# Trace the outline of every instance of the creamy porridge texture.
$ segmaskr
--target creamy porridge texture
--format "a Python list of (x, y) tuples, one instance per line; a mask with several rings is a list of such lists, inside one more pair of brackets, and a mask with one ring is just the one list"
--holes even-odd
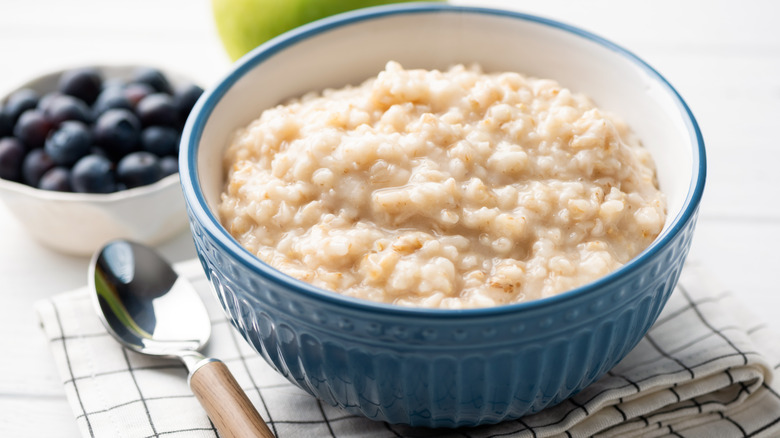
[(226, 183), (218, 209), (222, 223), (244, 247), (272, 266), (296, 278), (345, 295), (408, 306), (452, 308), (486, 307), (547, 297), (593, 281), (626, 263), (650, 244), (661, 231), (665, 220), (665, 200), (657, 186), (652, 158), (625, 124), (595, 107), (587, 97), (572, 92), (551, 80), (530, 78), (517, 73), (483, 73), (479, 67), (458, 65), (446, 71), (408, 70), (391, 61), (377, 77), (355, 86), (309, 94), (266, 111), (246, 128), (237, 132), (225, 154)]

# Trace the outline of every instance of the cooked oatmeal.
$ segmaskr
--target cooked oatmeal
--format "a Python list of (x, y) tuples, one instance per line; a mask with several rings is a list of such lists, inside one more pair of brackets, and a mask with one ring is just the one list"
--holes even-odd
[(596, 107), (587, 97), (572, 92), (552, 80), (527, 77), (517, 73), (483, 73), (479, 66), (456, 65), (447, 71), (406, 70), (396, 62), (389, 62), (384, 71), (360, 85), (308, 94), (263, 112), (259, 119), (237, 132), (225, 154), (226, 182), (219, 206), (220, 220), (241, 245), (273, 267), (296, 278), (345, 295), (406, 306), (453, 308), (487, 307), (548, 297), (592, 281), (623, 265), (649, 245), (660, 232), (665, 220), (665, 200), (657, 185), (652, 157), (625, 124)]

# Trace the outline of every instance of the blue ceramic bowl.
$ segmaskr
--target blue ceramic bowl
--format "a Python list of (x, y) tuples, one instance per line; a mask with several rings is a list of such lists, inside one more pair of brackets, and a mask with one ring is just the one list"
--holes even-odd
[[(653, 324), (675, 286), (689, 248), (705, 178), (704, 142), (692, 114), (678, 94), (658, 73), (634, 55), (604, 39), (568, 25), (515, 12), (434, 4), (409, 4), (368, 9), (340, 15), (296, 29), (261, 46), (240, 60), (228, 75), (200, 99), (185, 129), (181, 154), (181, 179), (196, 248), (206, 273), (232, 323), (267, 362), (289, 380), (325, 402), (373, 419), (418, 426), (447, 427), (493, 423), (529, 414), (566, 399), (604, 374), (630, 351)], [(311, 286), (272, 269), (244, 249), (221, 226), (214, 210), (224, 183), (221, 156), (234, 130), (257, 118), (262, 110), (303, 92), (358, 83), (380, 71), (388, 60), (396, 60), (409, 68), (445, 68), (454, 63), (480, 63), (488, 71), (516, 71), (535, 76), (553, 78), (568, 88), (590, 95), (599, 106), (624, 118), (655, 157), (661, 189), (666, 193), (669, 209), (665, 228), (653, 244), (628, 264), (598, 281), (551, 298), (487, 309), (453, 310), (404, 308), (349, 298)]]

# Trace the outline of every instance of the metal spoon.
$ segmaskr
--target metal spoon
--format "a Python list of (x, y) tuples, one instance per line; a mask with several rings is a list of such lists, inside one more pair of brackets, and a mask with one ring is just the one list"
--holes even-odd
[(205, 357), (197, 351), (209, 340), (211, 324), (203, 303), (192, 285), (178, 275), (166, 261), (153, 249), (133, 242), (118, 240), (109, 243), (96, 253), (90, 265), (89, 283), (93, 293), (93, 303), (104, 325), (110, 334), (126, 347), (137, 352), (150, 355), (182, 359), (189, 372), (189, 386), (223, 437), (256, 437), (273, 438), (272, 433), (224, 364), (219, 360)]

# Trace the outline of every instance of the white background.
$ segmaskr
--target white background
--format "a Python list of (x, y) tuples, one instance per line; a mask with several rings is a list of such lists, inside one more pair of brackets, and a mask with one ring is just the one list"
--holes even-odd
[[(780, 305), (780, 290), (775, 282), (780, 271), (780, 47), (780, 2), (769, 0), (662, 0), (638, 2), (611, 0), (562, 0), (492, 1), (452, 1), (452, 3), (504, 7), (553, 18), (599, 34), (631, 50), (651, 64), (677, 88), (698, 119), (707, 144), (709, 175), (691, 258), (710, 269), (725, 288), (737, 292), (754, 311), (780, 331), (776, 313)], [(149, 64), (180, 71), (208, 88), (231, 67), (215, 33), (208, 0), (0, 0), (0, 90), (6, 91), (40, 72), (83, 64)], [(33, 312), (34, 301), (85, 285), (88, 259), (57, 254), (32, 242), (8, 211), (0, 204), (0, 411), (0, 437), (75, 437), (79, 434), (46, 343)], [(159, 248), (172, 262), (194, 257), (191, 238), (185, 233)]]

